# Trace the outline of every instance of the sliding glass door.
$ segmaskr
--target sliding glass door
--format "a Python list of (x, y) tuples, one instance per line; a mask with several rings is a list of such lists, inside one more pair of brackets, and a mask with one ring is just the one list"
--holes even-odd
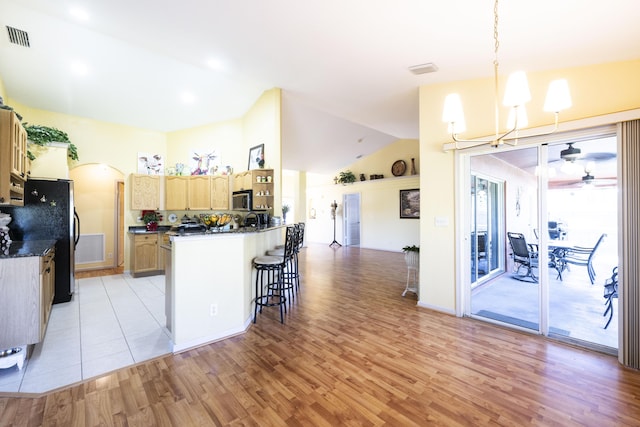
[[(507, 234), (511, 232), (522, 236), (526, 247), (536, 248), (537, 242), (535, 234), (538, 207), (537, 198), (538, 181), (535, 172), (538, 161), (538, 153), (536, 147), (520, 150), (471, 156), (470, 162), (471, 196), (470, 219), (472, 265), (470, 291), (470, 314), (483, 318), (535, 330), (539, 330), (540, 306), (540, 288), (537, 278), (539, 273), (537, 255), (532, 254), (531, 261), (515, 258)], [(481, 258), (484, 248), (487, 258)], [(473, 267), (474, 262), (480, 267)], [(479, 268), (486, 265), (486, 270)]]
[(471, 232), (471, 278), (472, 286), (475, 287), (478, 283), (496, 273), (501, 267), (500, 258), (500, 225), (503, 183), (473, 174), (471, 178), (471, 216), (470, 220)]
[(615, 279), (618, 262), (617, 246), (617, 141), (615, 135), (600, 131), (598, 135), (586, 135), (518, 148), (501, 148), (487, 153), (468, 155), (469, 201), (465, 216), (470, 261), (465, 268), (470, 270), (465, 307), (465, 314), (490, 321), (508, 324), (587, 346), (617, 348), (617, 294), (610, 300), (604, 297)]

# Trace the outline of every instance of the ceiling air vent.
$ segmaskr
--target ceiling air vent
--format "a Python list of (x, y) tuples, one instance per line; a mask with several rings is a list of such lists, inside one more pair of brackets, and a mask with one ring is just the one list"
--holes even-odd
[(10, 42), (24, 47), (30, 47), (29, 38), (27, 32), (10, 26), (6, 26), (8, 33)]

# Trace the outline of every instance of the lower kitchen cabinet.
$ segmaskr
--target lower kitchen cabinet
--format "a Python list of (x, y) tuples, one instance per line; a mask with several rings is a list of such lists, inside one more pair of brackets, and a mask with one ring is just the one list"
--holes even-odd
[(0, 259), (0, 299), (3, 303), (0, 312), (0, 348), (4, 349), (37, 343), (43, 340), (50, 315), (54, 294), (55, 266), (55, 251), (53, 248), (41, 256), (31, 256)]
[(131, 233), (132, 243), (130, 252), (131, 256), (130, 264), (131, 274), (135, 277), (146, 275), (150, 275), (163, 274), (164, 270), (164, 258), (162, 253), (159, 249), (165, 238), (165, 233)]

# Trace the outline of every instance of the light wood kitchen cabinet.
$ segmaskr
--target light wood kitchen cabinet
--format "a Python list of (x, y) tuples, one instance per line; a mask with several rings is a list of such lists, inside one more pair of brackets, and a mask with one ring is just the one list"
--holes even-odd
[(163, 232), (158, 232), (157, 236), (158, 242), (158, 269), (160, 272), (164, 271), (166, 266), (165, 264), (165, 260), (164, 251), (160, 248), (164, 245), (170, 245), (169, 239), (169, 235)]
[(211, 210), (211, 183), (210, 176), (206, 175), (198, 175), (189, 177), (188, 184), (188, 210)]
[(239, 173), (233, 175), (233, 191), (239, 191), (252, 189), (253, 179), (252, 171), (247, 171)]
[(53, 250), (47, 254), (40, 258), (40, 277), (42, 293), (41, 318), (41, 339), (44, 338), (44, 334), (50, 315), (55, 292), (55, 251)]
[(186, 210), (188, 207), (188, 176), (165, 176), (165, 206), (166, 210)]
[(274, 178), (273, 169), (257, 169), (235, 174), (233, 177), (233, 191), (249, 190), (253, 190), (253, 209), (272, 209), (274, 197)]
[(161, 177), (156, 175), (132, 174), (131, 177), (131, 209), (136, 210), (160, 210), (161, 206), (161, 202), (160, 198), (161, 192)]
[(30, 162), (27, 156), (27, 133), (13, 111), (0, 109), (0, 204), (22, 206), (24, 205), (24, 184), (27, 179)]
[(215, 210), (229, 210), (229, 176), (224, 175), (222, 176), (211, 176), (211, 208)]
[(209, 176), (204, 175), (202, 176), (169, 176), (165, 177), (165, 210), (211, 210), (211, 185)]
[(0, 259), (0, 299), (3, 303), (0, 312), (0, 322), (2, 326), (0, 330), (0, 347), (3, 349), (41, 342), (44, 337), (51, 310), (54, 294), (55, 262), (55, 252), (53, 248), (42, 256), (34, 256)]
[(158, 233), (150, 233), (146, 234), (132, 234), (131, 263), (132, 276), (141, 275), (145, 273), (154, 273), (159, 270), (158, 261), (158, 252), (159, 247), (158, 242)]
[(252, 170), (253, 209), (273, 209), (274, 194), (273, 173), (273, 169), (261, 169), (259, 170)]

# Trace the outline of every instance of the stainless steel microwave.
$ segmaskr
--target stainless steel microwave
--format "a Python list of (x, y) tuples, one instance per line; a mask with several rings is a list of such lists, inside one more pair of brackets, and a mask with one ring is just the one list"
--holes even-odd
[(245, 190), (241, 191), (236, 191), (232, 193), (232, 209), (235, 210), (248, 210), (246, 211), (252, 210), (253, 205), (252, 201), (253, 197), (252, 198), (253, 194), (252, 190)]

